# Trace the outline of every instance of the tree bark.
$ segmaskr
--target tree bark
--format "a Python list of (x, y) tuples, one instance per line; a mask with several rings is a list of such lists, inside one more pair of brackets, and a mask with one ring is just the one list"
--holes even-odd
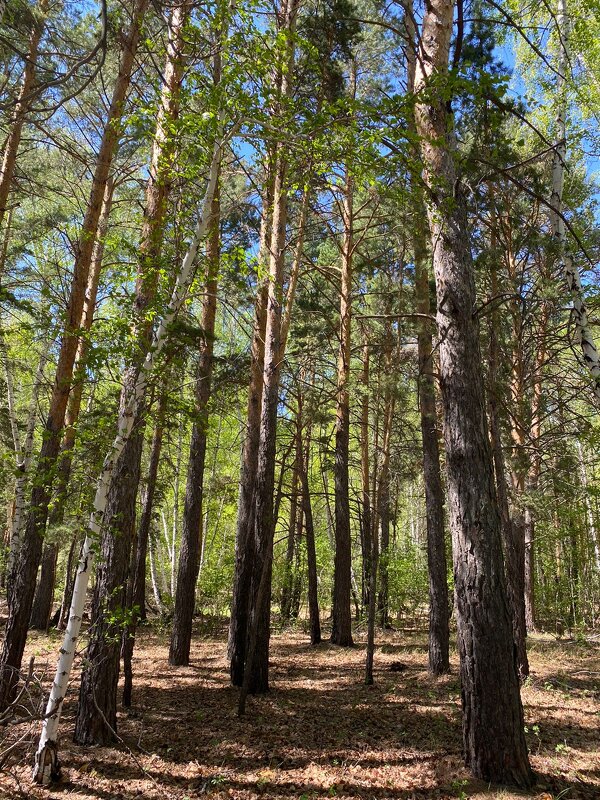
[(146, 486), (137, 534), (136, 551), (133, 575), (132, 604), (139, 609), (139, 621), (146, 621), (146, 562), (156, 489), (163, 439), (168, 397), (168, 392), (166, 385), (160, 398), (157, 411), (156, 424), (152, 439)]
[(178, 666), (188, 664), (192, 633), (192, 624), (195, 605), (195, 593), (198, 576), (202, 536), (203, 488), (209, 417), (208, 406), (211, 394), (219, 262), (220, 240), (220, 207), (218, 188), (213, 199), (211, 228), (207, 244), (207, 260), (208, 270), (201, 321), (202, 333), (195, 388), (195, 419), (192, 431), (188, 468), (174, 615), (174, 621), (169, 653), (169, 664)]
[(307, 555), (308, 581), (308, 598), (310, 635), (311, 645), (318, 645), (321, 641), (321, 631), (318, 598), (318, 579), (315, 540), (315, 535), (309, 481), (310, 457), (310, 427), (307, 425), (306, 443), (301, 468), (301, 482), (302, 502), (304, 511)]
[[(135, 644), (135, 634), (138, 621), (146, 621), (146, 561), (153, 508), (164, 430), (168, 393), (166, 381), (159, 400), (154, 431), (151, 444), (147, 483), (142, 503), (142, 509), (135, 544), (129, 589), (128, 607), (131, 611), (131, 621), (123, 634), (122, 651), (124, 678), (122, 701), (123, 707), (130, 707), (132, 702), (133, 680), (132, 660)], [(158, 600), (158, 608), (161, 609), (160, 596)]]
[(353, 179), (346, 168), (343, 205), (343, 230), (340, 302), (340, 345), (338, 354), (334, 476), (335, 486), (335, 544), (333, 600), (331, 642), (341, 646), (352, 646), (351, 613), (351, 570), (352, 564), (349, 492), (349, 386), (351, 343), (352, 269), (353, 243)]
[[(252, 523), (254, 554), (250, 593), (248, 624), (248, 640), (256, 639), (252, 654), (249, 648), (244, 671), (249, 671), (248, 689), (252, 694), (268, 691), (268, 659), (270, 632), (271, 573), (274, 526), (273, 505), (275, 469), (277, 413), (281, 359), (281, 320), (283, 295), (284, 257), (286, 242), (287, 207), (286, 184), (287, 163), (284, 155), (279, 151), (276, 160), (271, 244), (269, 266), (269, 284), (265, 338), (265, 346), (259, 444), (254, 492), (253, 515)], [(296, 0), (290, 0), (293, 9)]]
[(442, 91), (431, 92), (447, 76), (454, 7), (454, 0), (433, 0), (425, 8), (415, 84), (417, 129), (424, 166), (424, 178), (429, 192), (428, 215), (437, 288), (440, 366), (450, 515), (453, 549), (465, 759), (476, 778), (528, 788), (533, 782), (524, 734), (524, 722), (503, 567), (499, 514), (493, 478), (492, 456), (487, 433), (482, 367), (477, 320), (473, 313), (476, 303), (473, 268), (469, 246), (465, 194), (455, 164), (450, 129), (451, 117)]
[(299, 502), (299, 491), (300, 461), (302, 457), (301, 436), (301, 430), (302, 422), (298, 410), (296, 414), (294, 438), (295, 444), (295, 456), (292, 468), (290, 504), (290, 510), (284, 571), (284, 579), (281, 596), (281, 621), (285, 623), (290, 621), (291, 614), (294, 556), (296, 548), (296, 531), (298, 526)]
[(73, 563), (78, 542), (80, 538), (79, 534), (76, 534), (72, 537), (65, 569), (65, 582), (57, 626), (57, 630), (64, 630), (67, 626), (69, 614), (69, 610), (71, 606), (75, 577), (75, 572)]
[(370, 605), (369, 601), (371, 580), (372, 536), (372, 518), (369, 455), (369, 363), (370, 359), (369, 348), (369, 342), (365, 334), (363, 338), (363, 365), (361, 379), (361, 425), (360, 430), (362, 505), (361, 527), (362, 573), (362, 598), (363, 606), (367, 611)]
[[(427, 552), (429, 583), (429, 627), (428, 656), (429, 670), (434, 677), (449, 672), (449, 601), (448, 597), (444, 515), (444, 491), (441, 474), (437, 424), (436, 399), (432, 343), (432, 337), (426, 322), (420, 322), (417, 344), (419, 367), (419, 390), (420, 422), (422, 439), (427, 528)], [(429, 314), (429, 281), (422, 251), (415, 259), (416, 267), (417, 308), (419, 313)]]
[[(249, 593), (253, 559), (253, 543), (251, 535), (252, 503), (257, 465), (261, 417), (268, 283), (260, 280), (255, 305), (255, 313), (251, 351), (246, 433), (242, 451), (236, 532), (234, 580), (228, 646), (231, 684), (242, 687), (246, 657)], [(271, 179), (268, 174), (263, 205), (258, 263), (263, 266), (267, 260), (271, 227), (270, 218), (273, 190)]]
[[(274, 523), (273, 501), (279, 373), (285, 345), (282, 335), (283, 265), (286, 242), (287, 207), (287, 157), (282, 144), (278, 142), (270, 156), (274, 165), (272, 196), (268, 178), (264, 201), (272, 197), (273, 212), (270, 226), (263, 202), (263, 221), (261, 233), (262, 256), (269, 252), (269, 280), (259, 295), (253, 345), (248, 414), (248, 431), (243, 453), (236, 541), (236, 566), (229, 641), (231, 683), (241, 686), (240, 714), (245, 703), (245, 694), (268, 691), (268, 652), (269, 648), (272, 558)], [(275, 81), (278, 92), (272, 116), (276, 119), (282, 108), (281, 99), (291, 95), (295, 51), (293, 39), (299, 0), (285, 0), (280, 9), (281, 29), (288, 35), (284, 64), (279, 67)], [(264, 346), (255, 340), (264, 323)]]
[[(444, 504), (444, 491), (441, 473), (438, 434), (432, 335), (428, 320), (423, 318), (431, 313), (428, 261), (429, 257), (426, 241), (426, 210), (421, 187), (421, 179), (414, 168), (410, 177), (417, 208), (412, 227), (412, 240), (415, 270), (415, 287), (417, 312), (423, 316), (418, 322), (417, 349), (419, 370), (418, 377), (418, 392), (423, 455), (423, 467), (427, 528), (427, 550), (429, 585), (429, 641), (428, 645), (429, 671), (434, 677), (449, 672), (449, 604), (447, 582), (447, 565), (445, 543)], [(412, 0), (404, 0), (407, 41), (406, 57), (407, 61), (407, 90), (413, 93), (417, 63), (417, 36)], [(410, 128), (415, 131), (415, 118), (410, 120)]]
[[(507, 596), (511, 613), (513, 634), (517, 654), (519, 677), (522, 682), (529, 673), (526, 640), (525, 600), (524, 595), (525, 576), (524, 567), (525, 561), (524, 542), (521, 528), (512, 518), (510, 512), (506, 474), (497, 398), (499, 390), (498, 374), (500, 353), (498, 345), (498, 329), (499, 323), (498, 312), (494, 309), (490, 316), (489, 341), (489, 379), (488, 402), (491, 446), (493, 455), (496, 490), (500, 516), (506, 574)], [(493, 263), (491, 269), (491, 298), (498, 296), (497, 274)], [(492, 220), (492, 254), (495, 250), (494, 220)]]

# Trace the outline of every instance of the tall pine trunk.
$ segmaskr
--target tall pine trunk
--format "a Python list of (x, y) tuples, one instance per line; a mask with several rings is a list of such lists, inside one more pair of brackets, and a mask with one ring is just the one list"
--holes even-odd
[[(257, 464), (261, 414), (268, 283), (261, 279), (259, 283), (256, 300), (250, 364), (250, 377), (246, 421), (246, 432), (242, 451), (236, 532), (234, 580), (228, 644), (228, 654), (230, 661), (230, 677), (233, 685), (242, 687), (246, 657), (249, 593), (253, 562), (252, 517), (252, 503)], [(258, 263), (261, 267), (267, 261), (271, 227), (270, 218), (273, 195), (271, 178), (268, 173), (264, 192)]]
[(288, 522), (287, 544), (284, 567), (284, 578), (281, 595), (281, 621), (285, 623), (290, 621), (292, 608), (292, 601), (294, 558), (297, 545), (296, 538), (300, 503), (299, 498), (299, 484), (302, 454), (301, 437), (302, 420), (300, 414), (300, 403), (296, 414), (294, 435), (295, 449), (295, 456), (292, 466), (289, 521)]
[(343, 233), (341, 267), (340, 308), (340, 320), (339, 324), (340, 338), (337, 373), (334, 480), (335, 484), (335, 544), (333, 600), (331, 642), (343, 646), (352, 646), (351, 613), (351, 574), (352, 566), (349, 485), (349, 427), (350, 421), (349, 390), (351, 343), (352, 271), (353, 249), (353, 179), (346, 167), (342, 215), (343, 219)]
[[(438, 434), (432, 336), (428, 320), (423, 318), (431, 314), (428, 261), (429, 255), (426, 243), (426, 210), (422, 192), (420, 176), (414, 167), (411, 173), (411, 185), (417, 208), (412, 227), (412, 241), (415, 270), (415, 285), (417, 312), (424, 316), (419, 319), (417, 336), (418, 374), (418, 390), (423, 459), (427, 531), (427, 548), (429, 591), (429, 641), (428, 646), (429, 670), (433, 676), (449, 672), (449, 607), (445, 542), (444, 507), (444, 491), (441, 473)], [(407, 40), (407, 90), (413, 93), (417, 64), (416, 31), (412, 0), (402, 0), (406, 10), (405, 21)], [(414, 116), (410, 121), (410, 129), (415, 132)]]
[(169, 664), (174, 665), (187, 665), (189, 661), (196, 588), (200, 563), (203, 511), (203, 489), (209, 417), (208, 406), (211, 394), (219, 261), (220, 239), (220, 209), (218, 189), (213, 200), (211, 229), (207, 244), (207, 276), (201, 321), (202, 337), (196, 376), (195, 399), (195, 418), (192, 430), (187, 476), (180, 555), (178, 569), (173, 628), (169, 653)]
[[(287, 156), (284, 145), (279, 141), (272, 152), (273, 174), (272, 195), (268, 178), (265, 200), (272, 196), (272, 217), (270, 224), (266, 215), (263, 219), (264, 254), (269, 253), (269, 276), (264, 295), (258, 295), (257, 312), (262, 312), (264, 296), (264, 346), (253, 344), (252, 373), (249, 399), (248, 432), (243, 456), (236, 547), (236, 567), (229, 644), (231, 683), (241, 686), (239, 710), (243, 714), (246, 693), (268, 691), (268, 657), (269, 647), (272, 559), (274, 524), (274, 501), (277, 412), (280, 369), (285, 350), (282, 328), (283, 285), (287, 216)], [(298, 0), (285, 0), (280, 11), (281, 29), (286, 35), (285, 63), (279, 67), (276, 79), (277, 94), (273, 112), (274, 119), (283, 108), (282, 100), (291, 97), (295, 50), (293, 38), (298, 8)], [(256, 334), (263, 323), (262, 315), (257, 314)], [(262, 360), (262, 376), (257, 373)]]
[(274, 499), (277, 414), (281, 347), (281, 323), (287, 214), (286, 180), (287, 166), (285, 155), (280, 150), (276, 159), (268, 294), (259, 445), (254, 492), (252, 528), (254, 556), (249, 598), (248, 641), (244, 678), (251, 693), (268, 691), (268, 655), (269, 651), (272, 554), (274, 527), (273, 503)]
[[(522, 530), (511, 517), (499, 412), (498, 396), (500, 389), (498, 374), (500, 363), (500, 353), (498, 341), (499, 325), (499, 317), (497, 309), (493, 308), (490, 316), (489, 335), (489, 373), (488, 404), (491, 443), (494, 462), (495, 483), (500, 516), (506, 574), (507, 596), (511, 613), (513, 634), (517, 653), (519, 676), (522, 682), (529, 673), (529, 668), (526, 645), (526, 633), (524, 586), (525, 580), (525, 551)], [(494, 256), (492, 255), (491, 280), (491, 298), (497, 297), (499, 292)], [(492, 220), (492, 253), (496, 251), (494, 214)]]
[(314, 524), (310, 491), (309, 475), (310, 471), (310, 449), (311, 433), (310, 424), (307, 423), (306, 439), (301, 467), (301, 484), (302, 502), (304, 511), (307, 555), (309, 619), (311, 646), (321, 643), (321, 633), (318, 596), (318, 580)]
[[(444, 491), (441, 474), (433, 356), (432, 336), (426, 320), (420, 320), (417, 341), (419, 372), (418, 385), (423, 458), (427, 530), (427, 551), (429, 586), (429, 618), (428, 663), (431, 674), (437, 676), (448, 672), (450, 668), (449, 657), (449, 608), (444, 516)], [(417, 309), (420, 314), (430, 315), (429, 286), (426, 255), (416, 235), (414, 239), (415, 251)]]
[(424, 167), (424, 179), (429, 190), (428, 215), (437, 291), (440, 365), (450, 518), (453, 546), (458, 641), (460, 662), (464, 752), (467, 764), (478, 779), (528, 788), (533, 782), (524, 734), (524, 720), (504, 575), (499, 514), (494, 485), (492, 455), (487, 432), (482, 366), (477, 319), (473, 313), (476, 303), (473, 268), (469, 246), (465, 195), (455, 164), (450, 129), (452, 118), (440, 87), (447, 75), (454, 6), (453, 0), (433, 0), (425, 7), (415, 83), (417, 128)]
[(365, 332), (363, 336), (363, 365), (361, 379), (361, 402), (360, 431), (362, 510), (360, 529), (361, 530), (362, 570), (362, 601), (364, 609), (369, 610), (372, 545), (372, 537), (371, 533), (372, 521), (371, 478), (369, 462), (369, 369), (370, 363), (369, 342)]

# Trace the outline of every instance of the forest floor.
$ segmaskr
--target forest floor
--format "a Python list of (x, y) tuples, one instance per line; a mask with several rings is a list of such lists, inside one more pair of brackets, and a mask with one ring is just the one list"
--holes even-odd
[[(60, 747), (64, 771), (62, 782), (51, 791), (31, 786), (29, 774), (37, 727), (15, 726), (0, 731), (0, 752), (22, 736), (0, 773), (0, 797), (95, 800), (193, 800), (200, 797), (247, 800), (285, 798), (397, 799), (450, 798), (484, 800), (529, 797), (552, 799), (600, 798), (600, 649), (597, 638), (585, 644), (535, 634), (530, 641), (531, 675), (523, 689), (527, 739), (538, 784), (529, 795), (496, 788), (471, 779), (461, 760), (460, 696), (455, 654), (450, 675), (436, 681), (427, 674), (426, 633), (399, 631), (379, 635), (375, 659), (375, 686), (363, 685), (364, 634), (352, 650), (324, 644), (312, 649), (301, 631), (272, 635), (272, 690), (268, 695), (249, 699), (245, 718), (236, 716), (238, 692), (229, 686), (224, 628), (195, 636), (190, 667), (171, 669), (167, 666), (168, 634), (150, 626), (142, 629), (136, 646), (133, 708), (119, 713), (119, 746), (86, 748), (71, 743), (77, 692), (72, 687), (64, 709)], [(33, 634), (27, 648), (39, 668), (47, 664), (45, 681), (49, 684), (60, 639)]]

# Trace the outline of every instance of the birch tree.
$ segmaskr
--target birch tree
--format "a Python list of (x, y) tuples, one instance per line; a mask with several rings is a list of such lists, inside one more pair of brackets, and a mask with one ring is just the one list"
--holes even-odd
[(46, 785), (60, 777), (61, 771), (58, 755), (58, 726), (71, 672), (80, 630), (87, 588), (93, 564), (94, 546), (100, 534), (104, 515), (107, 505), (109, 488), (116, 464), (132, 432), (134, 420), (143, 402), (147, 386), (155, 365), (168, 337), (169, 328), (185, 301), (193, 273), (194, 262), (198, 248), (210, 225), (212, 203), (216, 187), (225, 139), (221, 134), (215, 144), (209, 169), (207, 184), (200, 215), (177, 276), (170, 303), (157, 328), (131, 393), (119, 413), (116, 437), (106, 458), (99, 478), (86, 536), (80, 557), (69, 618), (47, 707), (37, 751), (33, 777), (35, 782)]

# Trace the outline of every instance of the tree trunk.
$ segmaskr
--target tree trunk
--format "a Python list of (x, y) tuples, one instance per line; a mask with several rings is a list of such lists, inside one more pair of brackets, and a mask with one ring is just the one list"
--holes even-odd
[[(302, 503), (298, 501), (298, 495), (302, 454), (301, 417), (301, 393), (299, 399), (299, 410), (296, 421), (296, 454), (292, 476), (291, 505), (283, 589), (281, 601), (281, 616), (283, 621), (290, 621), (294, 599), (299, 599), (299, 594), (293, 590), (297, 585), (298, 572), (294, 576), (293, 562), (298, 560), (303, 511)], [(280, 361), (284, 357), (290, 326), (300, 268), (304, 247), (304, 239), (309, 207), (310, 187), (306, 186), (303, 193), (298, 224), (297, 240), (286, 295), (285, 307), (282, 313), (280, 345)], [(274, 515), (276, 525), (277, 515)], [(298, 536), (295, 532), (298, 527)]]
[(351, 572), (352, 562), (349, 494), (349, 386), (351, 343), (351, 328), (353, 232), (353, 180), (346, 168), (343, 208), (343, 230), (340, 302), (340, 345), (338, 358), (334, 477), (335, 481), (335, 544), (333, 600), (331, 642), (341, 646), (352, 646), (351, 613)]
[[(420, 317), (417, 336), (418, 372), (418, 390), (423, 456), (423, 466), (427, 527), (427, 548), (429, 587), (429, 670), (432, 675), (439, 676), (449, 671), (449, 602), (448, 598), (444, 516), (444, 491), (441, 473), (438, 434), (432, 335), (428, 320)], [(414, 169), (411, 175), (411, 184), (417, 207), (412, 229), (412, 240), (415, 268), (415, 285), (417, 313), (428, 317), (431, 313), (428, 265), (429, 256), (426, 242), (426, 210), (421, 187), (421, 177)], [(407, 62), (407, 90), (413, 93), (417, 64), (417, 36), (412, 0), (404, 0), (407, 38), (406, 58)], [(412, 118), (409, 125), (415, 133), (415, 122)]]
[[(259, 446), (254, 490), (253, 531), (254, 560), (249, 594), (248, 639), (256, 638), (251, 658), (249, 649), (244, 671), (249, 672), (248, 689), (251, 693), (268, 691), (268, 659), (270, 632), (270, 613), (272, 556), (274, 525), (273, 506), (277, 416), (281, 359), (281, 322), (287, 213), (286, 178), (287, 166), (285, 156), (279, 151), (276, 160), (268, 295)], [(290, 0), (294, 9), (296, 0)]]
[(474, 278), (468, 236), (465, 198), (453, 157), (450, 127), (452, 120), (442, 91), (431, 94), (430, 84), (440, 85), (447, 75), (454, 6), (453, 0), (433, 0), (425, 9), (415, 83), (417, 131), (420, 137), (425, 181), (429, 190), (428, 215), (437, 288), (440, 367), (450, 516), (453, 545), (458, 640), (461, 668), (464, 749), (466, 762), (477, 778), (527, 788), (533, 783), (524, 734), (524, 722), (503, 567), (499, 514), (494, 485), (492, 456), (487, 433), (482, 367), (477, 320), (472, 312), (476, 305)]
[[(429, 583), (429, 670), (434, 677), (449, 672), (449, 609), (444, 521), (444, 492), (441, 475), (437, 425), (434, 369), (432, 351), (432, 337), (426, 321), (421, 323), (417, 341), (419, 368), (419, 396), (427, 527), (427, 552)], [(429, 284), (423, 251), (415, 258), (416, 266), (417, 309), (419, 313), (429, 314)]]
[[(494, 462), (494, 470), (496, 478), (496, 490), (500, 515), (506, 573), (507, 597), (511, 613), (513, 633), (517, 657), (519, 676), (522, 682), (529, 673), (529, 668), (526, 645), (525, 601), (524, 597), (525, 583), (525, 549), (519, 519), (513, 520), (510, 514), (506, 481), (502, 442), (500, 432), (497, 405), (494, 395), (495, 391), (493, 382), (488, 396), (489, 404), (490, 436)], [(490, 355), (490, 372), (494, 360)]]
[[(247, 425), (241, 461), (236, 534), (234, 580), (228, 646), (228, 654), (230, 661), (230, 677), (233, 685), (242, 687), (246, 657), (249, 594), (253, 560), (252, 521), (252, 503), (257, 465), (261, 414), (268, 283), (260, 280), (255, 306), (255, 315), (251, 351), (250, 378), (247, 411)], [(271, 179), (268, 175), (263, 205), (258, 263), (262, 266), (267, 261), (270, 235), (270, 212), (273, 196)]]
[[(500, 353), (497, 336), (499, 322), (498, 313), (494, 308), (490, 316), (489, 345), (489, 381), (488, 402), (490, 429), (490, 437), (493, 455), (497, 497), (500, 515), (506, 575), (507, 597), (511, 613), (513, 634), (516, 649), (519, 675), (522, 682), (529, 673), (526, 640), (525, 600), (524, 595), (525, 575), (524, 570), (525, 552), (522, 528), (512, 519), (510, 511), (497, 398), (499, 390), (498, 375)], [(497, 274), (493, 263), (491, 270), (491, 298), (498, 296)], [(495, 239), (492, 238), (492, 252), (495, 250)], [(492, 237), (494, 236), (494, 225), (492, 221)]]
[(213, 200), (211, 229), (207, 245), (207, 257), (208, 269), (201, 323), (203, 340), (200, 347), (195, 390), (195, 419), (192, 431), (188, 468), (174, 615), (174, 621), (169, 653), (169, 664), (174, 665), (188, 665), (192, 633), (192, 624), (195, 605), (195, 593), (198, 576), (202, 534), (203, 488), (209, 417), (208, 406), (211, 393), (220, 245), (220, 208), (218, 189)]
[(303, 538), (304, 522), (304, 508), (300, 498), (300, 508), (297, 516), (296, 535), (296, 544), (294, 557), (293, 576), (290, 604), (290, 613), (291, 619), (296, 620), (299, 618), (303, 588), (303, 580), (301, 560), (301, 551), (300, 544)]
[[(124, 623), (123, 611), (126, 607), (126, 586), (131, 544), (134, 530), (135, 514), (124, 514), (130, 509), (135, 511), (135, 496), (139, 474), (143, 437), (139, 428), (130, 434), (128, 442), (116, 464), (107, 500), (91, 612), (92, 625), (86, 655), (86, 664), (82, 676), (74, 736), (76, 743), (105, 745), (115, 740), (117, 704), (116, 697), (122, 628)], [(123, 393), (120, 415), (125, 414), (129, 395)], [(129, 499), (129, 504), (122, 503), (122, 499)]]
[(286, 553), (284, 568), (284, 580), (281, 597), (281, 621), (285, 623), (290, 621), (291, 615), (294, 558), (296, 547), (296, 531), (298, 526), (299, 506), (299, 481), (302, 455), (301, 434), (302, 421), (298, 411), (296, 415), (294, 436), (295, 444), (295, 456), (292, 468), (290, 509)]
[(318, 598), (318, 580), (314, 525), (310, 492), (309, 478), (310, 460), (310, 427), (307, 427), (307, 433), (303, 460), (300, 466), (301, 470), (301, 480), (302, 502), (304, 511), (307, 555), (308, 581), (308, 598), (310, 633), (311, 646), (321, 643), (321, 633)]
[(68, 310), (38, 463), (38, 478), (32, 487), (30, 509), (15, 579), (15, 601), (8, 620), (0, 663), (0, 709), (9, 703), (14, 690), (16, 675), (21, 663), (34, 596), (36, 576), (42, 553), (43, 536), (46, 524), (55, 468), (57, 460), (79, 337), (78, 332), (84, 305), (85, 294), (106, 184), (117, 147), (125, 99), (130, 82), (142, 21), (149, 0), (136, 0), (132, 21), (124, 42), (118, 74), (97, 159), (89, 200), (76, 252)]
[(362, 506), (361, 525), (362, 575), (362, 597), (363, 607), (368, 610), (369, 606), (372, 547), (372, 525), (369, 453), (369, 341), (364, 333), (363, 340), (363, 366), (361, 378), (361, 418), (360, 437), (361, 459)]
[(44, 548), (39, 579), (35, 593), (30, 622), (30, 628), (47, 632), (54, 599), (54, 593), (58, 552), (58, 543), (47, 544)]
[[(156, 422), (151, 444), (147, 484), (142, 503), (142, 510), (136, 538), (129, 590), (128, 606), (131, 610), (131, 622), (124, 631), (121, 652), (123, 660), (124, 680), (122, 703), (124, 707), (131, 707), (133, 683), (132, 661), (135, 644), (135, 634), (138, 621), (146, 621), (145, 597), (146, 593), (146, 560), (155, 493), (163, 438), (168, 392), (166, 381), (159, 399)], [(160, 610), (161, 604), (159, 596), (157, 603)]]
[[(287, 218), (286, 155), (280, 142), (272, 153), (273, 165), (273, 186), (268, 178), (264, 201), (272, 197), (272, 219), (269, 227), (268, 210), (263, 207), (263, 219), (261, 229), (261, 258), (269, 257), (269, 280), (259, 293), (253, 343), (248, 413), (248, 429), (242, 461), (236, 544), (236, 565), (229, 642), (231, 683), (241, 686), (240, 711), (244, 707), (246, 693), (268, 691), (268, 651), (269, 647), (272, 557), (274, 523), (273, 502), (277, 411), (280, 365), (284, 355), (284, 341), (282, 337), (283, 268)], [(293, 39), (298, 7), (298, 0), (285, 0), (280, 9), (281, 28), (288, 36), (285, 55), (286, 63), (279, 68), (275, 81), (278, 93), (272, 117), (276, 118), (281, 108), (281, 98), (287, 98), (291, 93), (295, 51)], [(264, 329), (264, 345), (257, 341), (257, 334)]]
[(156, 565), (156, 541), (151, 528), (149, 534), (148, 545), (151, 581), (154, 599), (158, 610), (160, 614), (164, 614), (166, 610), (162, 598), (158, 580)]
[(379, 554), (379, 528), (377, 524), (368, 530), (372, 535), (372, 549), (370, 559), (371, 563), (368, 612), (367, 629), (367, 639), (365, 673), (365, 685), (373, 685), (373, 668), (375, 645), (375, 637), (377, 602), (377, 577)]
[(133, 606), (139, 608), (139, 621), (146, 621), (146, 608), (145, 604), (146, 590), (146, 561), (154, 504), (154, 500), (161, 454), (168, 397), (168, 391), (166, 385), (160, 398), (150, 452), (148, 475), (137, 534), (136, 551), (133, 578), (132, 600)]
[(68, 621), (69, 611), (71, 605), (75, 578), (75, 573), (73, 563), (77, 544), (80, 539), (79, 535), (75, 534), (72, 538), (67, 559), (67, 563), (65, 569), (65, 581), (59, 617), (57, 625), (57, 630), (65, 630)]

